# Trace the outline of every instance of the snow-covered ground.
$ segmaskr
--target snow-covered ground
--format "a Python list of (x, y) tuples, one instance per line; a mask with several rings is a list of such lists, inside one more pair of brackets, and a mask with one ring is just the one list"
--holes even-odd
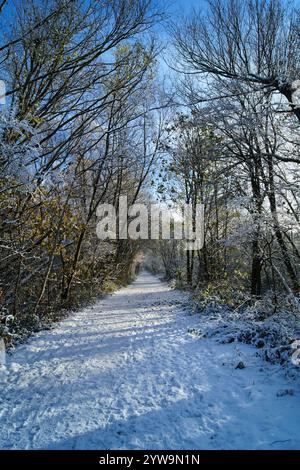
[[(173, 290), (153, 276), (144, 271), (133, 284), (56, 324), (53, 330), (38, 333), (25, 344), (17, 347), (13, 354), (8, 357), (6, 371), (0, 372), (0, 449), (235, 449), (300, 449), (300, 401), (299, 384), (286, 377), (282, 367), (268, 364), (258, 357), (254, 347), (241, 344), (218, 344), (212, 339), (203, 339), (187, 332), (199, 324), (199, 315), (189, 316), (185, 294)], [(247, 368), (235, 369), (239, 361), (243, 361)]]

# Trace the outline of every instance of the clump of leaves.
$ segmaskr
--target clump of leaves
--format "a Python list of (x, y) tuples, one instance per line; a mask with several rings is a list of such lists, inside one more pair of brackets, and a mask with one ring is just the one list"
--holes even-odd
[(119, 287), (117, 283), (115, 281), (108, 279), (104, 280), (102, 287), (103, 292), (107, 293), (111, 293), (116, 291)]
[(222, 280), (217, 282), (211, 282), (203, 287), (199, 286), (196, 291), (194, 298), (198, 306), (202, 309), (209, 307), (227, 306), (230, 308), (238, 308), (242, 303), (246, 302), (249, 298), (249, 296), (245, 294), (245, 292), (242, 286), (237, 287), (237, 286), (227, 279)]

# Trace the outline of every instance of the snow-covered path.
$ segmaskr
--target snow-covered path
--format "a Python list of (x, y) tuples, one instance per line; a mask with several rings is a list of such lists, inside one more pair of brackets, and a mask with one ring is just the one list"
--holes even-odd
[[(187, 315), (184, 294), (172, 290), (149, 273), (142, 273), (133, 284), (102, 300), (92, 307), (80, 311), (55, 326), (53, 330), (40, 333), (31, 338), (27, 344), (19, 346), (8, 359), (7, 371), (0, 374), (0, 449), (7, 449), (121, 449), (177, 449), (300, 448), (300, 397), (297, 391), (293, 396), (282, 393), (284, 389), (296, 388), (295, 383), (289, 383), (279, 368), (262, 362), (255, 354), (255, 349), (249, 346), (232, 344), (224, 345), (216, 344), (213, 340), (201, 339), (189, 334), (187, 330), (199, 322), (199, 317)], [(239, 360), (244, 360), (248, 366), (244, 370), (234, 369)]]

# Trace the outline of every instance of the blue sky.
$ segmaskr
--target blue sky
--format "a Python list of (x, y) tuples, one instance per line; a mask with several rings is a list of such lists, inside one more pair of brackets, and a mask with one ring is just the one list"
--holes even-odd
[[(201, 9), (205, 8), (207, 4), (207, 0), (156, 0), (159, 5), (160, 3), (163, 7), (167, 6), (169, 11), (179, 14), (181, 13), (184, 14), (188, 13), (191, 8), (201, 8)], [(283, 0), (283, 3), (293, 3), (296, 7), (300, 8), (300, 0)]]
[(204, 0), (168, 0), (166, 4), (170, 4), (170, 7), (171, 11), (176, 11), (176, 13), (187, 13), (191, 8), (195, 7), (197, 8), (202, 6), (202, 7), (206, 5), (206, 1)]
[(191, 6), (196, 6), (202, 3), (204, 3), (204, 1), (200, 0), (173, 0), (172, 2), (180, 7)]

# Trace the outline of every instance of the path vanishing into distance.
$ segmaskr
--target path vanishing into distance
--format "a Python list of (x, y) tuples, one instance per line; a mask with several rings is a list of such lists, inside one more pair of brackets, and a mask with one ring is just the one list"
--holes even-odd
[[(0, 449), (267, 449), (300, 449), (300, 421), (299, 390), (292, 395), (281, 392), (296, 387), (280, 367), (268, 364), (257, 356), (255, 347), (239, 344), (218, 344), (212, 339), (202, 339), (188, 332), (199, 323), (199, 315), (191, 314), (186, 295), (174, 290), (149, 273), (143, 271), (131, 285), (101, 299), (94, 305), (72, 314), (49, 330), (33, 335), (26, 344), (20, 345), (7, 357), (7, 367), (0, 372)], [(241, 358), (248, 365), (244, 370), (234, 369)]]

